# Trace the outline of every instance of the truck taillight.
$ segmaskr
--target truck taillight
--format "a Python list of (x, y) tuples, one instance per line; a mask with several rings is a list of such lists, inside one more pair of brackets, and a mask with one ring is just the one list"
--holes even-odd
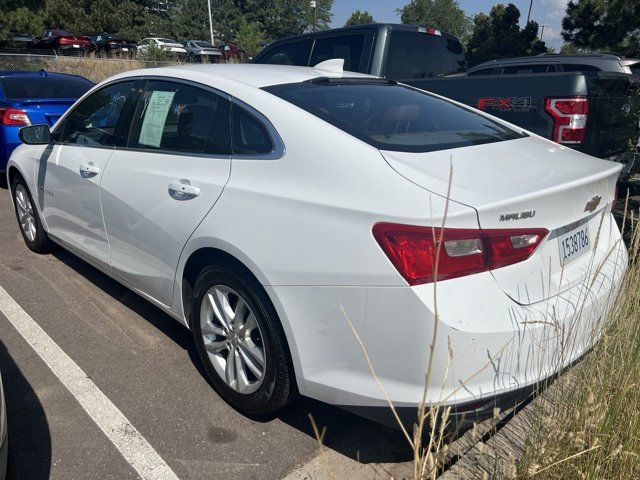
[[(493, 229), (489, 230), (445, 228), (442, 233), (439, 227), (416, 226), (388, 223), (377, 223), (373, 228), (374, 237), (393, 265), (410, 285), (430, 283), (460, 277), (511, 265), (528, 259), (536, 250), (548, 233), (547, 229)], [(442, 240), (442, 246), (438, 254), (438, 244)], [(438, 256), (438, 266), (436, 275), (436, 256)]]
[(11, 126), (25, 126), (32, 125), (29, 118), (25, 111), (19, 109), (11, 108), (0, 108), (0, 125)]
[(441, 31), (431, 27), (419, 27), (418, 30), (421, 33), (425, 33), (430, 35), (441, 36), (443, 36), (442, 35)]
[(553, 119), (553, 140), (559, 143), (568, 144), (578, 144), (584, 141), (589, 110), (588, 98), (584, 97), (554, 98), (549, 97), (545, 99), (545, 111), (551, 115)]

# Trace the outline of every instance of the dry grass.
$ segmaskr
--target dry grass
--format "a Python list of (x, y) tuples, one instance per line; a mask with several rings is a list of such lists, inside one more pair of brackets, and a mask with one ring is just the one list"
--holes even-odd
[(637, 260), (640, 242), (640, 230), (633, 231), (630, 249), (631, 264), (620, 295), (610, 314), (608, 327), (600, 342), (572, 373), (572, 379), (555, 393), (564, 401), (554, 403), (554, 398), (545, 399), (546, 404), (553, 404), (553, 408), (547, 408), (542, 404), (532, 432), (529, 437), (524, 455), (504, 477), (510, 478), (579, 479), (640, 479), (640, 264)]

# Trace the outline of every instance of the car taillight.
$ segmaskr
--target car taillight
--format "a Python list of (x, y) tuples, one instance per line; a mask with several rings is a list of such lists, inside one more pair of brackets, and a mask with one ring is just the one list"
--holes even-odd
[(29, 118), (25, 111), (19, 109), (11, 108), (0, 108), (0, 125), (13, 126), (25, 126), (32, 125)]
[(588, 99), (584, 97), (556, 98), (549, 97), (545, 99), (545, 111), (551, 115), (554, 121), (553, 140), (559, 143), (570, 144), (577, 144), (582, 142), (585, 138), (587, 119), (589, 111), (589, 106)]
[[(374, 237), (393, 265), (410, 285), (415, 285), (450, 279), (499, 268), (526, 260), (533, 254), (548, 233), (547, 229), (493, 229), (489, 230), (444, 228), (416, 226), (388, 223), (376, 223), (372, 229)], [(441, 240), (442, 246), (438, 254), (438, 244)], [(436, 257), (438, 257), (438, 267), (436, 272)]]

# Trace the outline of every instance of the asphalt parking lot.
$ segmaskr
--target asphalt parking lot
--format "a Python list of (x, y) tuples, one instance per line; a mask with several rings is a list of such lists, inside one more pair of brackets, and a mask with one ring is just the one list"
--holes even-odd
[[(200, 368), (190, 332), (147, 302), (76, 257), (59, 248), (44, 256), (31, 253), (24, 244), (17, 225), (7, 189), (0, 186), (0, 286), (86, 375), (124, 416), (179, 479), (278, 479), (289, 475), (302, 465), (316, 461), (320, 451), (307, 415), (312, 414), (320, 426), (326, 428), (325, 444), (333, 459), (355, 464), (354, 460), (371, 465), (386, 464), (385, 476), (401, 476), (393, 472), (412, 457), (400, 432), (383, 427), (331, 406), (303, 398), (288, 407), (276, 418), (247, 418), (228, 406), (210, 386)], [(7, 402), (10, 450), (9, 479), (115, 479), (138, 478), (138, 474), (61, 379), (37, 351), (23, 336), (0, 308), (0, 362)]]

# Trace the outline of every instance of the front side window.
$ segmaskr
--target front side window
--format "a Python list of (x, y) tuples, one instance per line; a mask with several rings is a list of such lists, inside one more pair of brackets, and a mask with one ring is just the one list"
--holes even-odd
[(336, 80), (321, 79), (314, 81), (265, 87), (265, 90), (292, 103), (354, 136), (382, 150), (410, 152), (426, 152), (489, 143), (521, 138), (521, 134), (484, 116), (422, 91), (399, 85), (392, 82), (376, 81), (364, 82), (360, 79), (346, 79)]
[(364, 34), (356, 34), (354, 35), (345, 35), (337, 36), (316, 40), (309, 65), (314, 66), (321, 62), (332, 59), (340, 58), (344, 59), (344, 70), (358, 72), (360, 66), (365, 38)]
[(152, 80), (147, 84), (136, 109), (129, 146), (135, 148), (200, 154), (204, 153), (226, 155), (231, 154), (230, 115), (230, 102), (221, 96), (194, 86), (167, 81)]
[(56, 130), (59, 135), (58, 143), (67, 144), (76, 144), (90, 146), (121, 146), (125, 144), (126, 138), (126, 126), (122, 123), (124, 119), (122, 114), (126, 103), (132, 94), (133, 80), (114, 84), (103, 88), (93, 93), (74, 108), (72, 112), (67, 116)]

